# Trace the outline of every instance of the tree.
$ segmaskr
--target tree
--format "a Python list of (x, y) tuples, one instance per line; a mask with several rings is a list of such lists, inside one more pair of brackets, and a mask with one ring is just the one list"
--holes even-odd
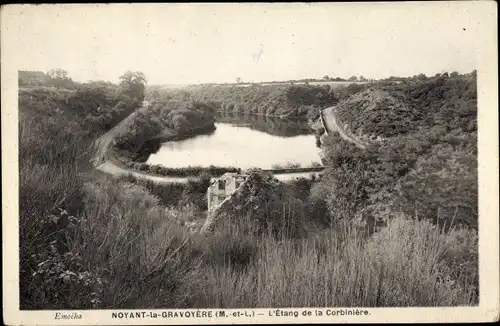
[(121, 83), (132, 84), (147, 84), (147, 80), (143, 72), (138, 71), (134, 72), (130, 71), (126, 71), (123, 75), (119, 77)]
[[(419, 74), (414, 76), (414, 79), (422, 81), (424, 81), (428, 78), (427, 77), (425, 74), (421, 73)], [(447, 78), (447, 74), (446, 72), (446, 76)], [(444, 76), (443, 74), (442, 76)]]
[(356, 76), (352, 76), (350, 77), (349, 77), (348, 81), (356, 81), (357, 79), (357, 77)]
[(57, 87), (57, 90), (59, 90), (60, 86), (67, 85), (72, 82), (71, 78), (68, 77), (68, 72), (62, 69), (58, 68), (55, 69), (53, 69), (49, 70), (47, 74), (48, 74), (51, 80), (51, 83)]
[(178, 114), (179, 115), (174, 115), (172, 119), (172, 125), (174, 130), (181, 132), (185, 132), (188, 128), (190, 124), (186, 116)]
[(238, 77), (237, 76), (236, 81), (239, 85), (241, 83), (241, 79), (242, 78)]
[(58, 68), (54, 69), (52, 69), (48, 71), (48, 75), (52, 78), (55, 79), (67, 79), (68, 77), (68, 72), (62, 69)]
[(328, 75), (326, 75), (322, 78), (325, 80), (329, 80), (330, 79)]
[(130, 71), (126, 71), (123, 75), (119, 77), (120, 81), (120, 87), (122, 87), (124, 93), (137, 100), (140, 102), (144, 101), (145, 87), (146, 83), (147, 85), (147, 80), (145, 76), (142, 72), (138, 71), (134, 72)]
[(361, 81), (366, 81), (367, 80), (364, 76), (360, 76), (359, 79)]

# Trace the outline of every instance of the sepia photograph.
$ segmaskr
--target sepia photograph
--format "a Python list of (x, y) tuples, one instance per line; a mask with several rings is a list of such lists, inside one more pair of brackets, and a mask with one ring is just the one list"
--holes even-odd
[[(2, 5), (2, 164), (4, 251), (4, 287), (4, 302), (13, 300), (11, 324), (152, 323), (156, 324), (295, 322), (375, 321), (384, 322), (381, 308), (460, 308), (478, 320), (499, 320), (498, 202), (498, 135), (496, 2), (437, 2), (357, 3), (133, 4)], [(417, 321), (428, 310), (420, 310), (412, 320)], [(89, 314), (102, 312), (102, 321)]]

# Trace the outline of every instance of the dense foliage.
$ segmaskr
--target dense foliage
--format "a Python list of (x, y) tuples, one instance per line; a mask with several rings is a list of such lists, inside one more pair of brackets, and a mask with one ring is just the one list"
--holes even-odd
[(20, 88), (19, 93), (19, 104), (21, 113), (46, 115), (59, 118), (69, 119), (81, 125), (77, 132), (81, 131), (85, 133), (101, 133), (108, 130), (113, 126), (131, 113), (140, 106), (142, 100), (138, 98), (128, 96), (122, 92), (121, 88), (113, 84), (105, 82), (89, 82), (76, 85), (74, 90), (61, 89), (56, 91), (56, 90), (44, 88)]
[(328, 85), (323, 86), (301, 85), (253, 85), (248, 87), (229, 86), (205, 86), (195, 87), (179, 90), (153, 90), (147, 94), (150, 98), (177, 99), (183, 100), (190, 99), (212, 104), (219, 110), (226, 112), (242, 114), (242, 113), (272, 116), (284, 118), (297, 117), (306, 118), (304, 117), (316, 118), (318, 113), (318, 109), (324, 107), (334, 105), (343, 94), (350, 91), (354, 88), (364, 87), (360, 85), (341, 86), (337, 88), (333, 88)]
[(445, 77), (439, 76), (422, 80), (408, 79), (399, 84), (395, 83), (386, 85), (375, 85), (340, 103), (337, 107), (337, 115), (341, 122), (347, 123), (353, 132), (359, 134), (387, 137), (415, 132), (420, 128), (434, 128), (443, 127), (446, 131), (455, 130), (465, 133), (470, 133), (476, 131), (477, 97), (475, 74)]
[(383, 136), (383, 141), (374, 141), (365, 149), (360, 149), (335, 134), (325, 137), (323, 148), (326, 164), (333, 166), (326, 171), (322, 184), (323, 198), (330, 209), (327, 219), (352, 219), (359, 218), (385, 222), (398, 212), (433, 220), (443, 224), (459, 223), (477, 227), (478, 202), (477, 195), (477, 123), (476, 82), (474, 74), (441, 77), (410, 79), (398, 84), (382, 86), (358, 93), (337, 106), (337, 118), (341, 120), (341, 125), (352, 130), (356, 137), (374, 134)]
[(75, 304), (90, 308), (99, 304), (98, 297), (104, 286), (100, 277), (95, 276), (96, 271), (83, 266), (81, 257), (68, 247), (68, 240), (73, 237), (83, 208), (83, 185), (85, 177), (84, 173), (91, 170), (92, 144), (97, 137), (137, 108), (138, 100), (121, 93), (118, 86), (106, 83), (94, 82), (76, 85), (74, 90), (49, 88), (45, 83), (42, 87), (19, 88), (19, 121), (20, 217), (19, 215), (21, 307), (26, 308), (41, 307), (50, 308), (69, 299), (61, 293), (71, 293)]
[(66, 89), (74, 89), (78, 84), (73, 81), (65, 70), (59, 68), (55, 69), (51, 69), (46, 73), (39, 71), (18, 71), (18, 85), (21, 87), (35, 87), (42, 86), (55, 87), (58, 89), (62, 87)]
[[(388, 128), (383, 140), (361, 150), (333, 133), (322, 144), (329, 167), (319, 182), (303, 180), (287, 185), (256, 184), (247, 188), (249, 197), (209, 237), (189, 232), (192, 225), (204, 221), (206, 205), (205, 192), (211, 178), (206, 174), (186, 184), (161, 185), (131, 177), (112, 178), (89, 168), (90, 142), (120, 118), (119, 103), (131, 95), (122, 87), (92, 83), (79, 86), (78, 90), (22, 89), (19, 93), (20, 122), (19, 143), (20, 181), (20, 309), (224, 308), (255, 307), (304, 307), (457, 306), (478, 304), (478, 276), (477, 231), (467, 226), (477, 223), (477, 164), (475, 115), (452, 115), (438, 119), (450, 110), (473, 111), (475, 78), (453, 75), (441, 81), (419, 78), (398, 85), (402, 90), (380, 89), (412, 109), (419, 109), (418, 129), (406, 124), (407, 131), (395, 134)], [(152, 103), (151, 110), (137, 121), (149, 127), (156, 125), (177, 132), (188, 131), (213, 115), (214, 104), (190, 104), (188, 97), (180, 102)], [(372, 122), (382, 131), (383, 110), (375, 108), (376, 113), (372, 118), (363, 110), (349, 122), (355, 131)], [(383, 220), (386, 227), (370, 236), (365, 227), (352, 221)], [(249, 232), (249, 225), (257, 220), (261, 232)], [(469, 92), (448, 96), (459, 85)], [(445, 228), (434, 220), (447, 220)], [(379, 87), (397, 87), (390, 82)], [(140, 96), (129, 102), (139, 104)]]
[(153, 101), (148, 108), (137, 112), (128, 130), (115, 139), (115, 145), (116, 149), (120, 150), (120, 155), (132, 158), (136, 158), (138, 153), (145, 142), (154, 139), (161, 139), (165, 140), (186, 137), (194, 134), (213, 130), (215, 118), (214, 119), (215, 109), (213, 106), (204, 103), (191, 101), (187, 102), (181, 101)]

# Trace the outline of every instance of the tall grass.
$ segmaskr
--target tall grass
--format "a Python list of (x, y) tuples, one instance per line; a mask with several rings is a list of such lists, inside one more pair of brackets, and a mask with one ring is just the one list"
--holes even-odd
[[(216, 248), (221, 250), (235, 239), (239, 239), (238, 244), (244, 243), (253, 244), (252, 262), (243, 270), (233, 265), (210, 265), (199, 286), (201, 295), (196, 295), (196, 307), (224, 307), (228, 308), (245, 307), (343, 307), (354, 306), (358, 307), (445, 306), (470, 305), (478, 303), (476, 290), (477, 284), (472, 279), (452, 277), (444, 256), (453, 255), (458, 238), (466, 234), (467, 238), (474, 239), (474, 231), (456, 230), (444, 233), (427, 221), (413, 221), (401, 216), (390, 223), (388, 227), (371, 238), (363, 239), (353, 230), (347, 230), (343, 236), (331, 229), (311, 237), (299, 239), (278, 239), (266, 236), (251, 241), (242, 234), (234, 234)], [(455, 273), (466, 275), (467, 271), (456, 269)], [(478, 257), (472, 254), (468, 261), (472, 262)]]
[[(164, 206), (170, 199), (155, 196), (168, 196), (168, 191), (157, 189), (154, 196), (150, 191), (152, 184), (134, 184), (132, 180), (82, 176), (88, 165), (88, 151), (85, 133), (70, 122), (50, 117), (22, 116), (20, 128), (20, 283), (21, 309), (128, 308), (198, 308), (350, 306), (453, 306), (478, 304), (477, 231), (466, 227), (441, 229), (427, 220), (417, 220), (401, 215), (390, 221), (386, 227), (369, 237), (355, 229), (347, 227), (331, 227), (318, 232), (306, 232), (308, 219), (298, 200), (286, 197), (268, 205), (264, 215), (257, 217), (250, 209), (244, 214), (228, 214), (211, 235), (193, 234), (178, 221), (192, 221), (189, 209)], [(191, 184), (185, 194), (199, 195), (200, 185)]]
[(66, 253), (61, 259), (49, 261), (52, 265), (63, 264), (63, 269), (51, 275), (52, 266), (43, 274), (50, 282), (49, 286), (41, 281), (36, 286), (44, 295), (35, 297), (44, 300), (33, 305), (39, 308), (187, 308), (285, 307), (386, 306), (452, 306), (477, 304), (477, 236), (475, 231), (462, 228), (444, 232), (428, 221), (416, 221), (403, 216), (391, 221), (387, 227), (369, 238), (362, 237), (356, 230), (349, 228), (332, 228), (297, 238), (286, 232), (288, 223), (295, 220), (297, 213), (286, 209), (268, 211), (273, 215), (266, 218), (280, 220), (281, 230), (270, 223), (264, 233), (252, 232), (254, 217), (248, 214), (227, 219), (210, 235), (190, 234), (187, 229), (178, 225), (178, 211), (162, 207), (158, 198), (150, 194), (145, 187), (110, 178), (92, 180), (82, 185), (84, 209), (75, 228), (66, 232)]
[(88, 162), (90, 147), (85, 136), (76, 129), (71, 132), (70, 126), (61, 126), (56, 119), (49, 118), (41, 124), (38, 116), (25, 116), (21, 119), (19, 131), (20, 144), (19, 151), (19, 168), (20, 178), (19, 189), (20, 211), (19, 221), (20, 249), (20, 290), (22, 307), (31, 307), (46, 303), (43, 286), (33, 281), (33, 275), (39, 268), (39, 263), (47, 259), (50, 254), (52, 241), (61, 237), (60, 230), (66, 227), (67, 218), (59, 219), (54, 214), (58, 208), (67, 209), (76, 212), (81, 209), (81, 183), (80, 174), (89, 166)]
[(94, 182), (86, 185), (85, 210), (85, 221), (81, 222), (79, 229), (79, 241), (74, 243), (72, 250), (79, 252), (89, 266), (97, 266), (104, 269), (102, 274), (108, 281), (102, 300), (103, 306), (107, 308), (114, 307), (130, 308), (172, 306), (182, 304), (178, 296), (182, 294), (181, 288), (190, 282), (191, 271), (196, 271), (197, 259), (189, 259), (191, 253), (187, 231), (178, 227), (171, 215), (158, 204), (158, 199), (150, 195), (141, 187), (116, 181), (105, 180), (101, 182)]

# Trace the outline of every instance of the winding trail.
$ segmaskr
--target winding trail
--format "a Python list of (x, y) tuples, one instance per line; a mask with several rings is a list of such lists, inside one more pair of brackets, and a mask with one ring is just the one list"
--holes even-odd
[(138, 178), (150, 180), (159, 183), (187, 183), (190, 178), (165, 176), (157, 176), (139, 172), (130, 169), (122, 168), (106, 158), (106, 154), (111, 146), (113, 139), (125, 132), (129, 129), (137, 113), (148, 109), (150, 102), (144, 101), (142, 106), (128, 116), (110, 130), (104, 134), (95, 141), (96, 154), (92, 161), (92, 162), (97, 169), (103, 172), (117, 176), (121, 175), (125, 176), (128, 175), (132, 175)]
[(340, 136), (345, 140), (355, 144), (358, 147), (363, 149), (366, 148), (366, 144), (358, 139), (348, 134), (339, 124), (336, 118), (335, 113), (335, 107), (329, 107), (322, 110), (320, 114), (320, 118), (324, 128), (328, 134), (335, 132), (339, 133)]

